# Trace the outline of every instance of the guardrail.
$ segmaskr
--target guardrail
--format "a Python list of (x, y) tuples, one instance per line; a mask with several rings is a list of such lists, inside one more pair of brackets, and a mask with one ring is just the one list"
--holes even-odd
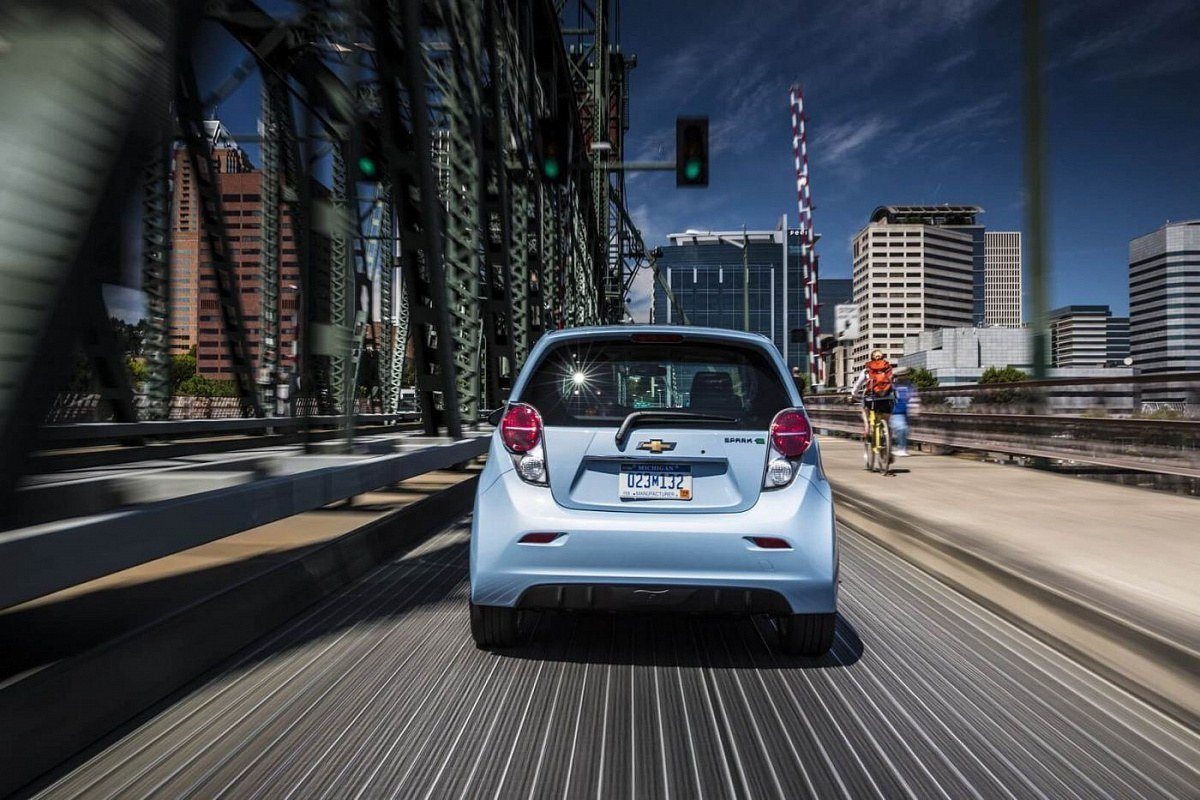
[(450, 468), (485, 454), (490, 437), (482, 435), (446, 443), (433, 443), (398, 453), (375, 456), (302, 456), (311, 469), (261, 478), (91, 516), (0, 532), (0, 608), (4, 608), (242, 531), (342, 500), (434, 470)]
[[(112, 422), (86, 422), (46, 425), (42, 427), (42, 440), (48, 444), (119, 442), (140, 439), (150, 439), (170, 437), (188, 437), (232, 433), (254, 434), (293, 431), (315, 427), (336, 427), (344, 424), (345, 416), (311, 416), (301, 417), (278, 416), (258, 418), (229, 418), (147, 421), (126, 423)], [(355, 416), (355, 425), (382, 425), (418, 421), (421, 415), (415, 411), (394, 414), (360, 414)]]
[[(170, 398), (168, 416), (169, 420), (202, 419), (236, 419), (246, 417), (246, 409), (240, 398), (224, 396), (199, 396), (177, 395)], [(86, 392), (60, 392), (52, 401), (44, 419), (45, 423), (54, 424), (83, 422), (100, 422), (109, 420), (111, 410), (99, 394)], [(297, 397), (289, 403), (290, 414), (296, 416), (311, 416), (319, 414), (321, 404), (316, 397)], [(357, 413), (379, 413), (381, 409), (378, 399), (358, 398), (355, 406)], [(143, 410), (147, 400), (142, 394), (135, 397), (135, 404), (139, 412)]]
[[(909, 415), (909, 440), (945, 448), (988, 452), (1131, 471), (1200, 478), (1200, 372), (1185, 372), (1168, 374), (1032, 381), (941, 387), (919, 392), (918, 412)], [(816, 429), (860, 435), (862, 426), (859, 408), (848, 404), (846, 396), (818, 395), (806, 399), (806, 406)]]

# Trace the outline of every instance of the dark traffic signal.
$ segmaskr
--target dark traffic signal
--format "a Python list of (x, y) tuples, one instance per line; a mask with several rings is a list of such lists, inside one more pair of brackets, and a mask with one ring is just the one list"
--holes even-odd
[(676, 122), (676, 186), (704, 187), (708, 185), (708, 164), (709, 160), (708, 125), (708, 117), (679, 117)]
[(378, 120), (372, 117), (367, 117), (362, 120), (358, 129), (359, 137), (359, 153), (356, 164), (359, 180), (370, 181), (378, 180), (383, 170), (384, 159), (381, 129)]
[(544, 178), (551, 182), (565, 182), (570, 163), (569, 142), (569, 128), (559, 120), (554, 118), (541, 118), (538, 123), (539, 143), (540, 149), (538, 154), (539, 168)]

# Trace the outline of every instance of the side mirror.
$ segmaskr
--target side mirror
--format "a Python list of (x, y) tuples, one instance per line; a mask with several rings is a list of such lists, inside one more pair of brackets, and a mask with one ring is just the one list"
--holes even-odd
[(486, 421), (494, 427), (499, 425), (503, 417), (507, 406), (502, 406), (486, 413)]

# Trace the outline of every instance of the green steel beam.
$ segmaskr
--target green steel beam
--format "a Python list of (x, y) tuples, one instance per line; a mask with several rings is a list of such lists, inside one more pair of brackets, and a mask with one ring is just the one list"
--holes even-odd
[(162, 136), (151, 148), (145, 161), (142, 189), (142, 259), (141, 287), (146, 297), (146, 313), (147, 331), (143, 343), (145, 367), (143, 414), (147, 419), (160, 420), (169, 418), (171, 388), (170, 379), (171, 231), (171, 172), (173, 161), (173, 147), (169, 137)]
[(279, 309), (280, 285), (281, 199), (281, 149), (284, 139), (281, 129), (282, 106), (290, 102), (286, 89), (278, 78), (268, 73), (263, 76), (261, 98), (263, 139), (261, 147), (262, 161), (262, 212), (260, 234), (261, 242), (259, 288), (260, 305), (259, 314), (260, 338), (258, 352), (259, 383), (262, 388), (262, 403), (268, 408), (274, 408), (276, 401), (276, 388), (280, 366), (279, 352), (280, 340)]

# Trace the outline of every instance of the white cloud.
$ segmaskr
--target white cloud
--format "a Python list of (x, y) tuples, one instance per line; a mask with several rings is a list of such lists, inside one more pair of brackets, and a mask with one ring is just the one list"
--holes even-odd
[(890, 130), (894, 125), (879, 114), (864, 119), (832, 124), (821, 127), (813, 142), (814, 159), (818, 153), (823, 164), (837, 166), (857, 155), (868, 145)]

